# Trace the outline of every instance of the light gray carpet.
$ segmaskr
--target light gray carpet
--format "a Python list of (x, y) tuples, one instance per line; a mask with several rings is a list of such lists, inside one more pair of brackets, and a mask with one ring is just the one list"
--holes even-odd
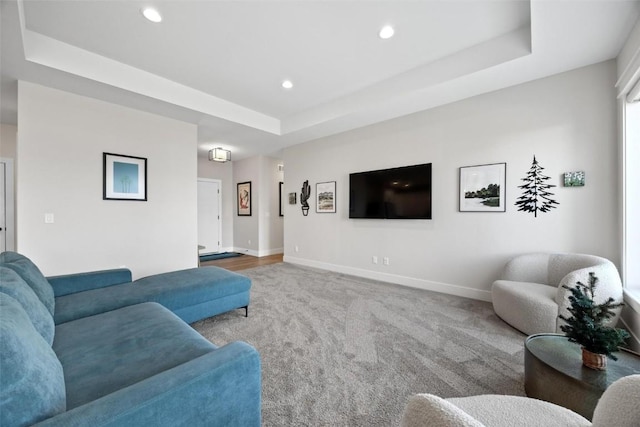
[(239, 310), (194, 323), (192, 327), (218, 346), (237, 340), (245, 341), (259, 349), (263, 366), (263, 425), (268, 426), (398, 426), (406, 400), (413, 393), (433, 393), (443, 397), (454, 397), (489, 393), (523, 395), (523, 349), (524, 336), (497, 318), (489, 303), (415, 289), (283, 263), (242, 271), (253, 281), (249, 318), (244, 318), (244, 310)]

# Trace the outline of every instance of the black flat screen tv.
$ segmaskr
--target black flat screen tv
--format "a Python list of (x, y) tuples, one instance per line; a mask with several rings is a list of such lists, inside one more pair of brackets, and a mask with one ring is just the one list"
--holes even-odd
[(388, 169), (354, 173), (350, 174), (349, 199), (349, 218), (388, 219), (432, 219), (432, 165), (429, 163), (417, 165)]

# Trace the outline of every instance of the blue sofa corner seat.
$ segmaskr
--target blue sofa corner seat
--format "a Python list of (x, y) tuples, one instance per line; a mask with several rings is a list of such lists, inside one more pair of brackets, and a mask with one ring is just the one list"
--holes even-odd
[[(187, 313), (187, 319), (212, 310), (187, 311), (189, 302), (198, 307), (197, 291), (187, 292), (185, 297), (166, 290), (159, 275), (148, 278), (163, 297), (160, 302), (140, 302), (135, 298), (154, 297), (141, 291), (104, 293), (106, 289), (122, 286), (134, 287), (138, 284), (126, 283), (131, 273), (120, 271), (98, 274), (92, 283), (93, 274), (53, 279), (61, 296), (55, 297), (53, 287), (27, 258), (15, 253), (0, 254), (0, 387), (0, 426), (119, 426), (142, 425), (167, 426), (260, 426), (260, 400), (261, 386), (260, 359), (256, 350), (244, 342), (234, 342), (218, 348), (201, 336), (169, 309), (165, 304)], [(74, 288), (95, 298), (114, 298), (119, 304), (91, 304), (86, 300), (74, 300), (91, 308), (77, 311), (64, 322), (54, 323), (54, 315), (74, 294)], [(107, 286), (114, 281), (126, 281), (117, 285)], [(95, 283), (102, 283), (106, 286), (95, 288)], [(175, 280), (174, 272), (167, 276)]]

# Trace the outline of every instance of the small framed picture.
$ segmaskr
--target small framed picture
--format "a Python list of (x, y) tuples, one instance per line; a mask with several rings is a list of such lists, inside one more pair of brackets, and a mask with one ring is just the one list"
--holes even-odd
[(145, 158), (109, 153), (103, 153), (103, 200), (147, 201), (147, 159)]
[(330, 182), (324, 182), (316, 184), (316, 213), (336, 213), (336, 181)]
[(252, 212), (251, 211), (251, 182), (237, 183), (237, 216), (251, 216)]
[(497, 163), (473, 166), (460, 167), (459, 206), (459, 212), (506, 212), (506, 206), (505, 199), (506, 163)]
[(585, 185), (585, 171), (576, 171), (574, 172), (568, 172), (564, 173), (564, 187), (579, 187)]
[(297, 193), (293, 192), (291, 194), (290, 192), (288, 196), (289, 200), (289, 204), (291, 205), (295, 205), (297, 202)]

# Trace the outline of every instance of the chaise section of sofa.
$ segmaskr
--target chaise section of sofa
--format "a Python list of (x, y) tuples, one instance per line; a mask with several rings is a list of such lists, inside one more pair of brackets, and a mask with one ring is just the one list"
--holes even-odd
[(246, 276), (213, 266), (189, 269), (159, 274), (131, 281), (131, 272), (127, 269), (118, 269), (58, 276), (45, 278), (35, 264), (23, 255), (13, 252), (5, 252), (0, 255), (0, 265), (14, 270), (29, 284), (53, 315), (55, 324), (59, 324), (128, 306), (145, 302), (157, 302), (172, 311), (185, 322), (189, 323), (239, 308), (244, 308), (247, 315), (250, 299), (251, 280)]
[[(30, 261), (21, 259), (10, 268), (5, 264), (0, 265), (0, 407), (0, 426), (121, 426), (138, 425), (171, 426), (259, 426), (261, 421), (261, 372), (259, 355), (254, 348), (243, 342), (234, 342), (218, 348), (201, 336), (169, 309), (155, 302), (133, 304), (78, 318), (56, 325), (49, 307), (56, 311), (60, 308), (49, 283), (28, 265)], [(126, 275), (105, 273), (93, 283), (107, 282), (127, 279)], [(83, 288), (83, 293), (102, 288), (86, 290), (76, 282), (74, 288)]]
[(54, 318), (57, 324), (143, 302), (156, 302), (171, 310), (183, 320), (190, 323), (235, 309), (249, 307), (251, 281), (246, 277), (230, 271), (215, 267), (203, 267), (159, 274), (128, 282), (62, 295), (57, 290), (58, 286), (69, 288), (65, 280), (73, 279), (79, 281), (72, 276), (50, 278), (55, 294), (55, 304), (56, 308)]

